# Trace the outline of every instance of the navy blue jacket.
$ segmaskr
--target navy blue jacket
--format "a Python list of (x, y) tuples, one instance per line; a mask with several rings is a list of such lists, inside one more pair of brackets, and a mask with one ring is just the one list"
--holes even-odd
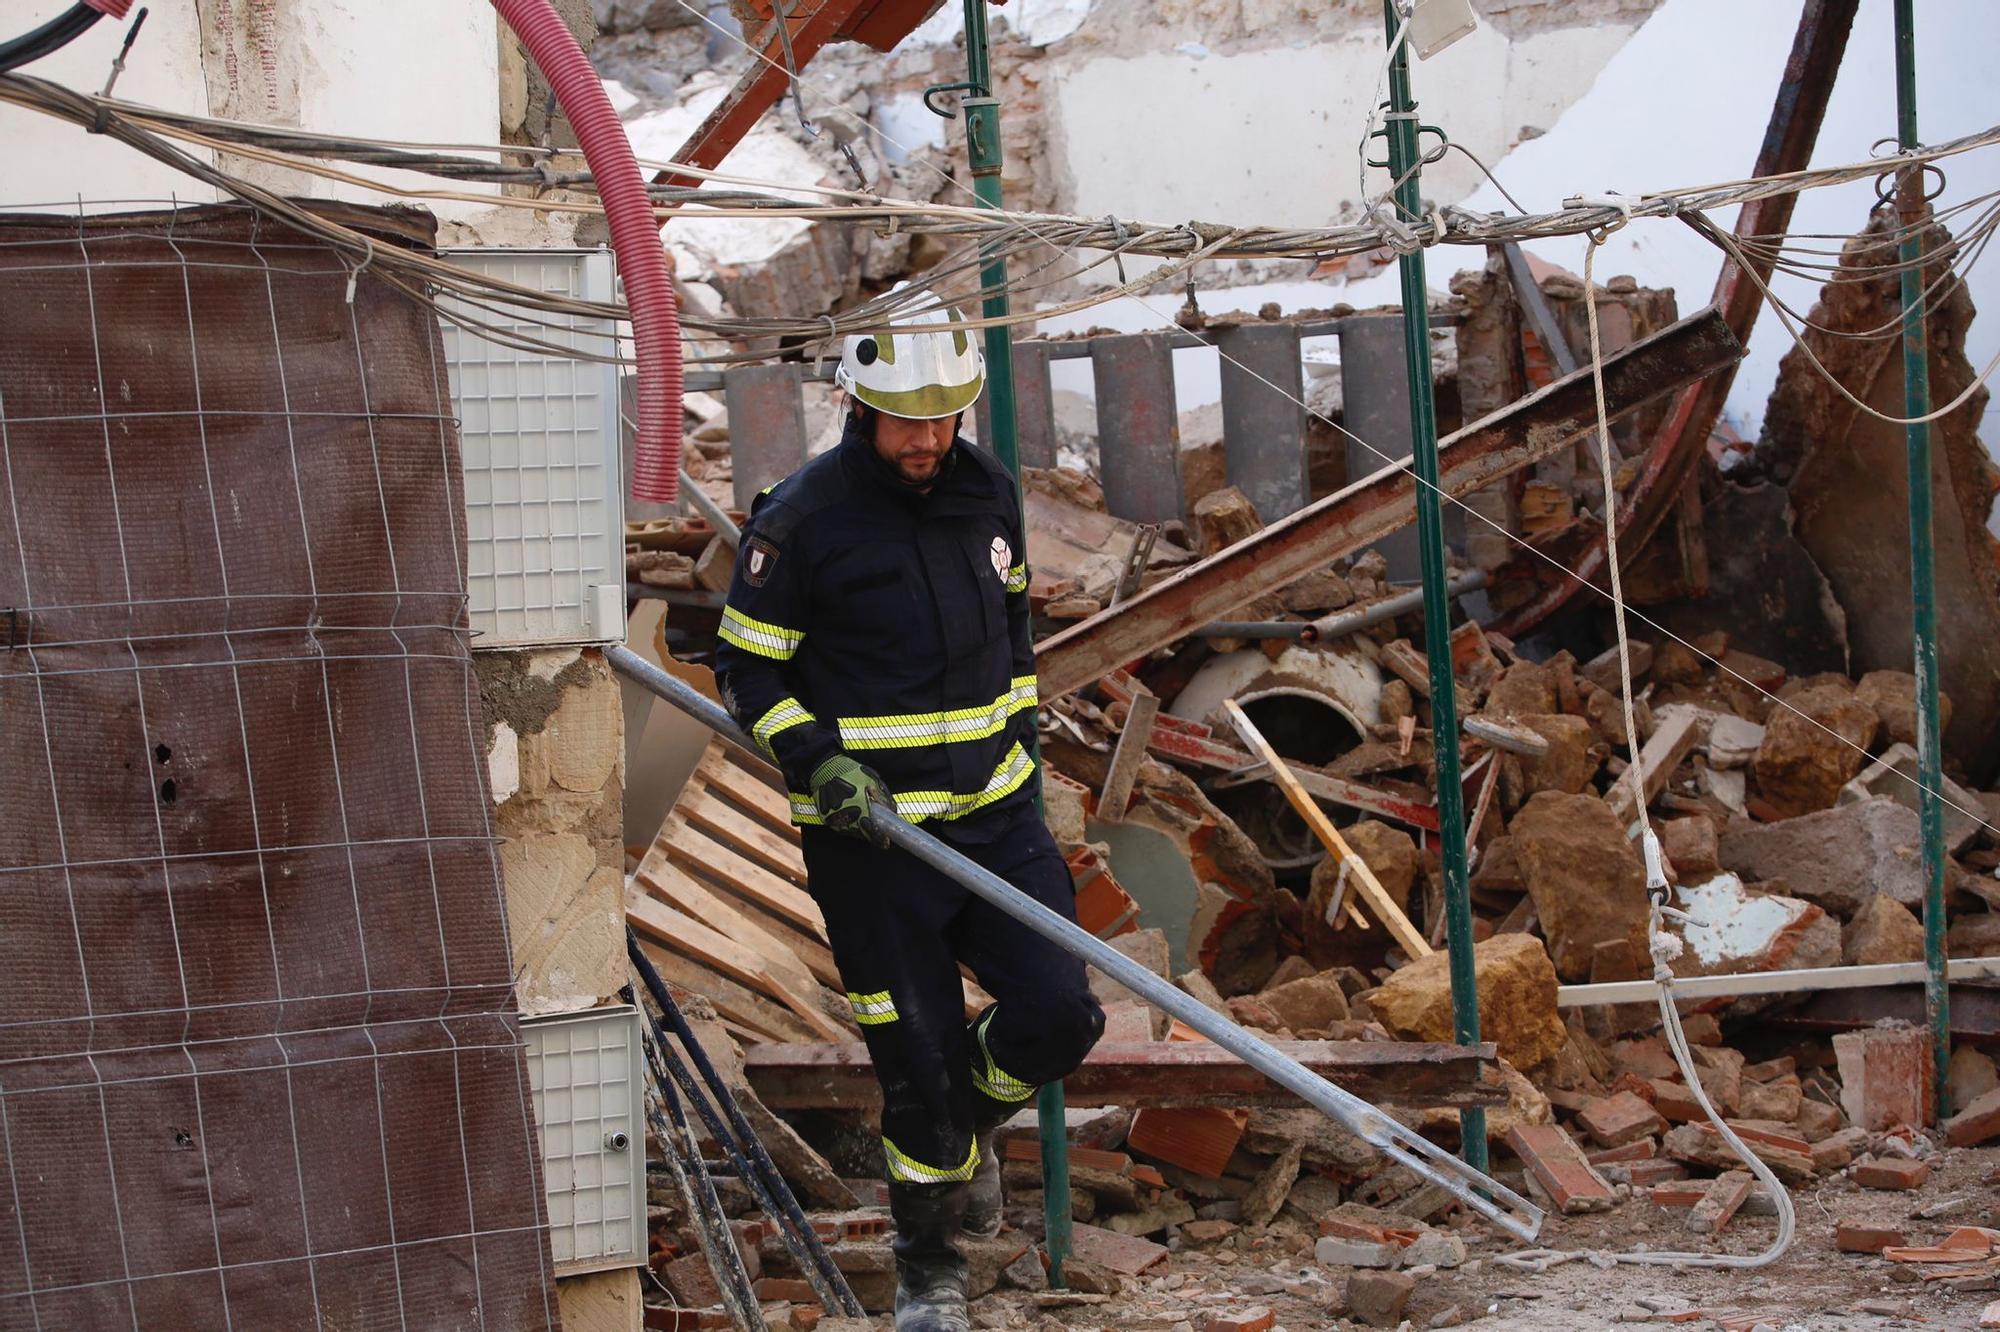
[(843, 750), (882, 775), (906, 820), (959, 820), (1023, 802), (1032, 796), (1035, 681), (1020, 514), (1013, 479), (996, 460), (957, 437), (929, 491), (912, 490), (877, 456), (866, 433), (851, 422), (840, 443), (758, 497), (745, 527), (720, 630), (717, 673), (724, 703), (786, 774), (795, 823), (819, 823), (810, 776), (826, 757)]

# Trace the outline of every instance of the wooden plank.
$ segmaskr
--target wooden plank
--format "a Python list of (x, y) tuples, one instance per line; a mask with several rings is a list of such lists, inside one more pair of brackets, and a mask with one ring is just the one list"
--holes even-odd
[(732, 760), (732, 752), (717, 743), (696, 768), (696, 774), (711, 788), (752, 813), (760, 823), (783, 836), (795, 846), (800, 842), (799, 829), (791, 822), (789, 794), (772, 786), (759, 774), (745, 769)]
[(817, 980), (786, 941), (757, 924), (743, 911), (679, 867), (649, 855), (633, 878), (652, 897), (664, 902), (756, 954), (770, 969), (775, 977), (794, 987), (816, 987)]
[[(1607, 800), (1622, 825), (1628, 826), (1637, 819), (1641, 804), (1648, 805), (1664, 790), (1667, 782), (1698, 741), (1699, 711), (1691, 708), (1662, 707), (1659, 711), (1658, 726), (1641, 748), (1639, 762), (1628, 768), (1608, 794)], [(1634, 786), (1637, 778), (1633, 768), (1644, 768), (1645, 789), (1643, 802), (1634, 802)]]
[(725, 1019), (756, 1034), (760, 1041), (813, 1042), (817, 1034), (783, 1006), (718, 973), (700, 963), (660, 945), (642, 939), (641, 947), (669, 983), (709, 999)]
[[(1131, 1043), (1100, 1042), (1064, 1083), (1071, 1106), (1298, 1105), (1298, 1099), (1222, 1048), (1206, 1041)], [(1381, 1105), (1428, 1106), (1505, 1103), (1505, 1086), (1487, 1074), (1497, 1056), (1491, 1042), (1469, 1047), (1428, 1043), (1273, 1041), (1272, 1046), (1332, 1082)], [(864, 1044), (772, 1044), (746, 1052), (746, 1073), (759, 1098), (773, 1109), (866, 1110), (880, 1105), (880, 1090)]]
[(782, 987), (782, 998), (791, 1011), (815, 1030), (827, 1042), (840, 1042), (851, 1036), (852, 1031), (835, 1022), (817, 1003), (818, 989), (816, 985), (804, 992), (788, 987)]
[[(804, 889), (747, 857), (725, 842), (717, 841), (709, 831), (689, 825), (679, 813), (669, 817), (656, 844), (678, 863), (691, 865), (772, 914), (818, 936), (824, 937), (824, 919), (816, 903)], [(798, 871), (800, 881), (805, 877), (802, 864)]]
[(1139, 693), (1130, 701), (1128, 714), (1117, 741), (1098, 803), (1097, 817), (1108, 822), (1123, 822), (1138, 769), (1145, 756), (1159, 710), (1160, 700), (1150, 693)]
[(705, 789), (685, 794), (675, 809), (691, 824), (728, 843), (781, 876), (790, 877), (795, 874), (803, 879), (803, 867), (798, 849), (787, 840), (721, 800), (713, 793)]
[(1232, 698), (1224, 701), (1231, 720), (1246, 743), (1265, 761), (1290, 802), (1324, 844), (1341, 862), (1351, 865), (1358, 890), (1412, 960), (1429, 955), (1434, 949), (1387, 893), (1369, 867), (1352, 849), (1271, 745)]
[(784, 994), (765, 961), (751, 951), (674, 907), (652, 897), (636, 885), (628, 888), (626, 899), (626, 919), (636, 929), (664, 945), (694, 959), (719, 973), (782, 1003)]

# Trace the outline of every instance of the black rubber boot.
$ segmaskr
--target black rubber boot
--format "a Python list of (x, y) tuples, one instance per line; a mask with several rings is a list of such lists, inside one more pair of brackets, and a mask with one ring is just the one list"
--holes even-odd
[(979, 1164), (967, 1187), (967, 1198), (962, 1221), (962, 1233), (972, 1239), (991, 1239), (998, 1235), (1003, 1225), (1004, 1196), (1001, 1175), (1002, 1164), (998, 1148), (997, 1127), (977, 1133), (976, 1140), (979, 1153)]
[(917, 1185), (892, 1182), (889, 1187), (891, 1212), (897, 1229), (893, 1246), (897, 1269), (894, 1332), (971, 1332), (966, 1298), (967, 1269), (957, 1244), (969, 1192), (968, 1184)]

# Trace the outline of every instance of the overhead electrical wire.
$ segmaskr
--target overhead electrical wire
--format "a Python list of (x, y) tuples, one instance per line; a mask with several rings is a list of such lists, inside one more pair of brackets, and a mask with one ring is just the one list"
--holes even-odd
[[(509, 308), (622, 320), (622, 306), (554, 296), (491, 277), (420, 252), (376, 245), (369, 238), (175, 149), (153, 127), (181, 120), (206, 126), (221, 138), (311, 140), (328, 152), (364, 151), (371, 163), (407, 169), (427, 155), (381, 140), (334, 139), (298, 131), (172, 114), (96, 97), (25, 75), (0, 75), (0, 97), (77, 123), (113, 136), (334, 245), (339, 250), (386, 271), (382, 275), (419, 300), (429, 298), (431, 286), (471, 302), (475, 291)], [(1324, 257), (1345, 252), (1336, 246), (1383, 247), (1380, 225), (1316, 229), (1222, 228), (1196, 223), (1175, 227), (996, 210), (952, 209), (861, 196), (863, 204), (835, 210), (839, 219), (966, 236), (1003, 235), (1012, 255), (1040, 246), (1162, 257), (1197, 239), (1206, 240), (1178, 263), (1076, 301), (999, 319), (961, 318), (951, 325), (967, 329), (1033, 322), (1128, 296), (1169, 327), (1176, 321), (1147, 303), (1141, 294), (1208, 259), (1240, 257)], [(2000, 143), (1999, 126), (1914, 153), (1636, 196), (1573, 196), (1559, 212), (1517, 217), (1449, 209), (1433, 214), (1432, 237), (1412, 230), (1413, 243), (1476, 244), (1583, 234), (1633, 218), (1681, 218), (1743, 265), (1746, 252), (1724, 246), (1701, 210), (1879, 176), (1897, 166), (1928, 163)], [(883, 294), (842, 313), (813, 319), (684, 320), (689, 327), (732, 338), (785, 337), (822, 341), (878, 328), (915, 308), (950, 306), (963, 297), (941, 295), (926, 284)], [(1239, 362), (1240, 367), (1386, 462), (1407, 466)], [(1575, 582), (1589, 584), (1552, 557), (1445, 493), (1441, 495)], [(1988, 209), (1962, 251), (1969, 269), (2000, 222), (2000, 209)], [(700, 216), (699, 191), (653, 188), (674, 198), (666, 216)], [(518, 344), (557, 354), (612, 360), (508, 332), (492, 330)], [(1708, 654), (1697, 654), (1780, 707), (1797, 710), (1741, 677)], [(448, 163), (453, 172), (507, 171), (476, 158)], [(767, 349), (701, 359), (716, 363), (770, 359)], [(478, 203), (534, 208), (542, 201), (479, 195)], [(1692, 646), (1635, 611), (1630, 614), (1663, 636)], [(750, 212), (783, 216), (786, 202), (770, 195), (772, 206)], [(587, 185), (587, 172), (562, 176), (567, 189)], [(543, 155), (541, 150), (492, 145), (492, 151)], [(1897, 273), (1905, 264), (1869, 265), (1872, 273)], [(1785, 249), (1782, 238), (1757, 238), (1757, 244)], [(817, 193), (854, 198), (856, 192), (819, 189)], [(1996, 371), (1992, 365), (1973, 381), (1975, 389)], [(310, 171), (315, 164), (293, 159), (286, 164)], [(1788, 321), (1787, 332), (1800, 342), (1800, 331)], [(1970, 208), (1992, 195), (1953, 207)], [(1982, 811), (1962, 811), (1983, 823)]]

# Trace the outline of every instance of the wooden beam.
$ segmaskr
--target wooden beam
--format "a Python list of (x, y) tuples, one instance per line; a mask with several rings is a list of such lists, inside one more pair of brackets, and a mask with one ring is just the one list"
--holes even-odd
[(1429, 955), (1434, 949), (1389, 895), (1362, 858), (1354, 852), (1295, 775), (1234, 699), (1227, 699), (1224, 706), (1241, 737), (1266, 762), (1287, 799), (1338, 861), (1349, 866), (1358, 891), (1412, 961)]
[(1137, 694), (1132, 700), (1109, 765), (1109, 770), (1097, 804), (1097, 817), (1108, 822), (1123, 822), (1140, 763), (1145, 756), (1158, 714), (1160, 699), (1148, 692)]
[[(1100, 1043), (1063, 1085), (1071, 1107), (1141, 1104), (1150, 1107), (1217, 1105), (1297, 1106), (1301, 1101), (1222, 1048), (1207, 1041)], [(1495, 1047), (1490, 1043), (1466, 1047), (1427, 1043), (1274, 1041), (1273, 1047), (1329, 1081), (1380, 1105), (1433, 1106), (1505, 1103), (1505, 1087), (1487, 1073), (1495, 1067)], [(853, 1042), (838, 1044), (769, 1044), (745, 1050), (746, 1074), (759, 1099), (773, 1109), (869, 1110), (880, 1106), (880, 1091), (865, 1045)]]

